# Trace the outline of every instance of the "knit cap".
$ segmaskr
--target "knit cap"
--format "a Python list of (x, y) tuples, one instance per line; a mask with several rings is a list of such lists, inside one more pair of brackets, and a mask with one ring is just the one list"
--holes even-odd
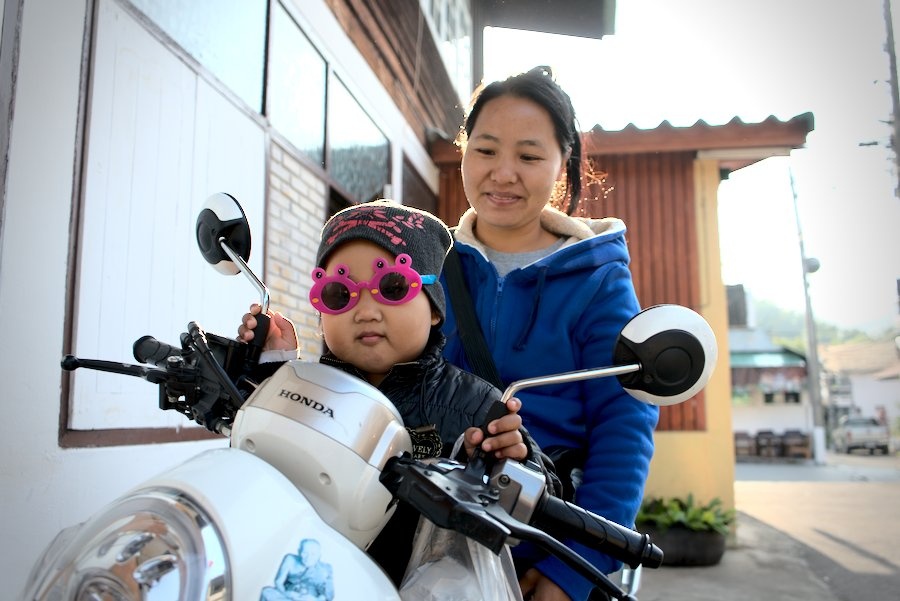
[[(452, 246), (452, 237), (448, 228), (440, 219), (428, 212), (385, 199), (350, 206), (334, 214), (323, 226), (316, 261), (318, 267), (324, 267), (330, 253), (344, 242), (355, 240), (367, 240), (385, 249), (394, 256), (405, 253), (412, 258), (411, 267), (422, 276), (429, 275), (439, 276), (446, 256)], [(423, 289), (443, 321), (447, 305), (440, 281), (433, 284), (424, 284)]]

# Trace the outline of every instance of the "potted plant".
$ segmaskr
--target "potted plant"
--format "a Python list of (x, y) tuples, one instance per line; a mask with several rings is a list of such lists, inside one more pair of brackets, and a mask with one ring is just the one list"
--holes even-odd
[(735, 519), (735, 510), (725, 510), (720, 499), (716, 498), (706, 504), (699, 504), (695, 502), (693, 495), (689, 494), (686, 498), (677, 497), (667, 498), (649, 498), (644, 500), (635, 520), (637, 530), (650, 535), (651, 541), (662, 549), (664, 553), (663, 565), (678, 566), (701, 566), (717, 564), (724, 553), (726, 540)]

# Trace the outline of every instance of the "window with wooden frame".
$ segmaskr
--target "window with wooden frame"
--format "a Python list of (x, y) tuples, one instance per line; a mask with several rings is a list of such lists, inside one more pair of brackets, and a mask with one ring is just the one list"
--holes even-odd
[[(261, 250), (265, 185), (265, 133), (260, 119), (216, 79), (200, 69), (129, 4), (113, 0), (99, 0), (95, 5), (94, 32), (90, 54), (80, 186), (77, 229), (72, 256), (67, 349), (80, 357), (132, 362), (132, 342), (147, 334), (176, 346), (189, 320), (197, 320), (207, 331), (232, 336), (239, 318), (257, 293), (244, 278), (226, 278), (207, 265), (196, 247), (194, 228), (200, 208), (210, 194), (226, 190), (241, 201)], [(158, 410), (158, 388), (140, 379), (80, 369), (65, 378), (60, 423), (60, 446), (99, 446), (201, 438), (209, 435), (179, 414)], [(250, 256), (250, 267), (261, 274), (262, 252)]]

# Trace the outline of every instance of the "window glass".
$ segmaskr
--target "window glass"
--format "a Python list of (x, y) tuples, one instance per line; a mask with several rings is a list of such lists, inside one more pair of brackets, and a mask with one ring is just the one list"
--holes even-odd
[(324, 150), (327, 65), (325, 61), (284, 8), (277, 3), (273, 10), (268, 79), (267, 110), (272, 125), (299, 150), (314, 162), (324, 167)]
[(331, 100), (328, 124), (330, 149), (329, 173), (334, 180), (353, 201), (364, 202), (381, 197), (385, 186), (389, 180), (390, 166), (389, 161), (390, 152), (388, 140), (378, 127), (371, 120), (339, 79), (335, 78), (334, 83), (331, 87)]
[(188, 53), (211, 72), (257, 112), (261, 112), (264, 66), (267, 0), (129, 0)]
[(419, 208), (437, 215), (438, 209), (438, 201), (437, 196), (433, 193), (419, 173), (406, 157), (404, 157), (402, 175), (403, 204)]
[(469, 1), (464, 0), (420, 0), (421, 9), (430, 28), (446, 68), (461, 99), (467, 103), (472, 90), (472, 48), (473, 27)]

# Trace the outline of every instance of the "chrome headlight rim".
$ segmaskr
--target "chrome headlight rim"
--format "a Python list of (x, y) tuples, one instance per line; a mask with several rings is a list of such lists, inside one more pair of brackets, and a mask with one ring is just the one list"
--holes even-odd
[(223, 601), (230, 598), (231, 576), (224, 539), (213, 521), (200, 504), (182, 491), (169, 488), (156, 487), (136, 491), (117, 500), (87, 521), (58, 535), (43, 554), (26, 585), (26, 599), (43, 600), (69, 599), (75, 601), (94, 599), (154, 601), (158, 599), (173, 598)]

